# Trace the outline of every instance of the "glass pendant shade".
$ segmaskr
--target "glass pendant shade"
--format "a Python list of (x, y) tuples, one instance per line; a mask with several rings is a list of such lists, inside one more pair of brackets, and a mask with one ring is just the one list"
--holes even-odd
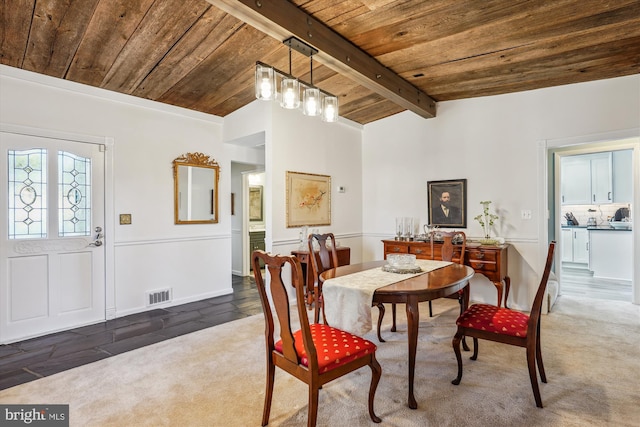
[(334, 96), (325, 96), (322, 101), (322, 120), (326, 122), (334, 122), (338, 121), (338, 98)]
[(281, 107), (288, 109), (295, 109), (299, 108), (300, 104), (300, 100), (299, 81), (294, 78), (283, 78), (281, 85)]
[[(313, 75), (313, 56), (320, 51), (293, 36), (283, 41), (288, 48), (288, 72), (280, 70), (257, 60), (255, 67), (255, 97), (260, 100), (272, 100), (285, 109), (300, 109), (306, 115), (312, 117), (319, 117), (326, 122), (337, 122), (339, 117), (337, 97), (314, 86)], [(309, 58), (309, 81), (302, 81), (292, 74), (292, 49)]]
[(255, 95), (257, 99), (264, 100), (273, 100), (275, 96), (275, 76), (274, 69), (270, 67), (259, 64), (256, 64), (255, 79)]
[(320, 93), (319, 89), (315, 88), (306, 88), (303, 93), (303, 103), (302, 105), (303, 109), (303, 113), (308, 116), (319, 116), (322, 110), (321, 107)]

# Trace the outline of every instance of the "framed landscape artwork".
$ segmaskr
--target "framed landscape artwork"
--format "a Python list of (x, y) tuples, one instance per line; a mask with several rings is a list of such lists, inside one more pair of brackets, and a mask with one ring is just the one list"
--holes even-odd
[(263, 186), (250, 186), (249, 191), (249, 221), (263, 221)]
[(288, 171), (286, 171), (286, 219), (288, 228), (306, 226), (319, 226), (331, 224), (331, 176)]
[(456, 180), (434, 181), (428, 181), (428, 221), (431, 226), (437, 226), (443, 228), (467, 228), (467, 179), (458, 179)]

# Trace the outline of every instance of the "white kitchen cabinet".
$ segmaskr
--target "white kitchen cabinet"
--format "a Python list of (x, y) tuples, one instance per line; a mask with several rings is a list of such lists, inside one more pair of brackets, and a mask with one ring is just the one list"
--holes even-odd
[(633, 261), (632, 256), (632, 231), (628, 230), (617, 231), (607, 230), (591, 230), (591, 269), (595, 278), (622, 280), (632, 280)]
[(563, 205), (590, 204), (601, 204), (613, 202), (612, 157), (612, 152), (598, 153), (561, 157), (561, 197)]
[(564, 262), (573, 262), (573, 232), (571, 228), (561, 228), (561, 260)]
[(615, 203), (631, 203), (633, 199), (632, 182), (633, 184), (633, 165), (632, 150), (621, 150), (612, 152), (613, 189), (613, 198)]
[(590, 159), (586, 156), (581, 155), (561, 157), (561, 185), (562, 205), (589, 204), (591, 199), (591, 172)]
[(584, 228), (574, 228), (573, 251), (573, 262), (580, 263), (589, 264), (589, 231)]
[(589, 268), (589, 231), (585, 228), (563, 228), (561, 231), (562, 250), (561, 261), (579, 265), (575, 265), (575, 267)]
[(612, 169), (612, 152), (606, 152), (604, 153), (598, 153), (590, 155), (591, 183), (592, 203), (596, 204), (613, 203)]

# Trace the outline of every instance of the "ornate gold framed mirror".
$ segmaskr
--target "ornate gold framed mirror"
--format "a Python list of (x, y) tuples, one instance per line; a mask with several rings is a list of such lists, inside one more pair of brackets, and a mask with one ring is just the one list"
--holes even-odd
[(173, 161), (174, 187), (174, 200), (175, 224), (194, 224), (217, 223), (219, 219), (218, 200), (218, 184), (220, 167), (216, 161), (203, 153), (195, 152), (182, 155)]

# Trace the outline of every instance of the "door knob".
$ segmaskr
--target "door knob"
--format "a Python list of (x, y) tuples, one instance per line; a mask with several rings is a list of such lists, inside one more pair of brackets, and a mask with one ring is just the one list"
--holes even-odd
[(95, 241), (89, 244), (89, 246), (99, 247), (103, 245), (103, 241), (104, 235), (102, 232), (102, 227), (98, 226), (94, 228), (96, 233)]

